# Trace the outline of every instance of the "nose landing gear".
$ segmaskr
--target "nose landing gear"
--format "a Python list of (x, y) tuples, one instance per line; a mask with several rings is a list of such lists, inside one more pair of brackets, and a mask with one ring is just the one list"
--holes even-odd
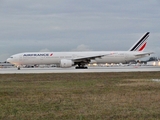
[(20, 66), (17, 66), (17, 70), (20, 70)]

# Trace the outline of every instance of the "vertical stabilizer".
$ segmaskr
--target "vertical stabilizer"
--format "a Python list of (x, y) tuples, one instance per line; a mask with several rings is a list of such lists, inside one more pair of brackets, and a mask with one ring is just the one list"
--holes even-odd
[(147, 39), (149, 36), (150, 32), (146, 32), (148, 33), (144, 33), (146, 34), (142, 36), (141, 39), (140, 39), (128, 50), (131, 51), (143, 51), (145, 48), (147, 44)]

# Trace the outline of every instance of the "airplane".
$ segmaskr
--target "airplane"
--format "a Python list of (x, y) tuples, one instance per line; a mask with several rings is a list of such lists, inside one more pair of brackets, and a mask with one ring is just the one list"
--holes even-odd
[(26, 65), (45, 65), (54, 64), (62, 68), (68, 68), (73, 66), (77, 66), (74, 68), (79, 69), (85, 69), (89, 68), (85, 65), (90, 64), (97, 63), (97, 64), (116, 63), (125, 63), (129, 61), (134, 60), (145, 57), (150, 56), (150, 54), (153, 54), (153, 52), (143, 52), (147, 44), (147, 39), (149, 36), (150, 32), (147, 32), (127, 51), (94, 51), (76, 52), (30, 52), (20, 53), (13, 55), (9, 58), (8, 57), (7, 62), (9, 62), (14, 65), (17, 66), (18, 70), (20, 70), (21, 66)]

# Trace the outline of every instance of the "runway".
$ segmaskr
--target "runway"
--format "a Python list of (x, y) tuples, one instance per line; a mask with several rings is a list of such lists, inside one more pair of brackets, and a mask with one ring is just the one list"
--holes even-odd
[(39, 73), (86, 73), (107, 72), (136, 72), (153, 71), (160, 71), (160, 66), (121, 66), (115, 67), (115, 66), (113, 67), (90, 67), (87, 69), (75, 69), (74, 67), (70, 68), (57, 68), (53, 67), (49, 68), (21, 68), (21, 70), (17, 70), (17, 68), (0, 68), (0, 74), (22, 74)]

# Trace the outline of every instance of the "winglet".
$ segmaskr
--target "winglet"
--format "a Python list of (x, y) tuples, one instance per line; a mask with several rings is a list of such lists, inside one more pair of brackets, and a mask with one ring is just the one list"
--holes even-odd
[(143, 36), (142, 36), (140, 40), (139, 40), (128, 50), (131, 51), (143, 51), (145, 48), (147, 43), (147, 39), (149, 36), (150, 32), (145, 33)]

